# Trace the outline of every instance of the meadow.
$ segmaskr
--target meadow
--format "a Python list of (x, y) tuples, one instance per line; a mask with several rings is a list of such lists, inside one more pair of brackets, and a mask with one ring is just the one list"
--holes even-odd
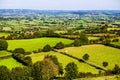
[(9, 35), (9, 33), (1, 33), (0, 31), (0, 37), (5, 36), (5, 37)]
[(12, 54), (12, 53), (4, 51), (0, 51), (0, 57), (8, 56)]
[(40, 61), (44, 59), (44, 56), (49, 55), (53, 55), (57, 56), (58, 60), (63, 66), (64, 69), (66, 65), (71, 62), (75, 62), (77, 64), (78, 68), (79, 71), (82, 72), (92, 72), (93, 74), (98, 73), (98, 70), (93, 67), (90, 66), (84, 63), (80, 62), (79, 62), (76, 60), (67, 56), (60, 54), (56, 52), (51, 52), (53, 51), (49, 52), (43, 52), (35, 54), (28, 55), (31, 56), (33, 63), (38, 62), (36, 61)]
[(95, 45), (87, 45), (79, 47), (73, 47), (65, 48), (61, 50), (59, 50), (63, 52), (67, 50), (67, 53), (76, 57), (81, 58), (82, 58), (83, 55), (87, 53), (88, 55), (89, 53), (89, 57), (90, 56), (88, 61), (89, 61), (95, 64), (102, 66), (103, 61), (109, 62), (107, 63), (110, 64), (106, 67), (109, 69), (113, 69), (114, 65), (117, 64), (120, 66), (120, 55), (119, 57), (120, 53), (120, 49), (118, 49), (102, 45), (98, 44), (93, 44)]
[(36, 50), (41, 49), (47, 44), (48, 44), (52, 47), (56, 45), (56, 43), (61, 42), (63, 42), (65, 44), (70, 44), (74, 41), (73, 40), (61, 38), (38, 38), (34, 39), (30, 39), (16, 40), (8, 40), (8, 46), (9, 44), (8, 49), (9, 50), (14, 50), (16, 48), (24, 48), (26, 52), (27, 51), (32, 51)]
[(120, 42), (111, 42), (111, 44), (112, 44), (120, 46)]
[(12, 68), (19, 67), (23, 67), (23, 65), (22, 64), (18, 62), (14, 59), (12, 57), (10, 58), (0, 60), (0, 66), (3, 65), (10, 69), (11, 71)]

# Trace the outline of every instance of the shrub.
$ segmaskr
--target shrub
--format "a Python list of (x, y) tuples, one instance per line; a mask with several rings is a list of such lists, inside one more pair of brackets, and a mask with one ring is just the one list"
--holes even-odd
[(63, 43), (61, 42), (60, 42), (56, 44), (54, 48), (59, 49), (63, 49), (65, 47)]
[(8, 46), (8, 44), (6, 40), (0, 40), (0, 50), (7, 50)]
[(51, 51), (51, 46), (50, 45), (46, 45), (45, 47), (44, 45), (43, 52), (47, 52)]
[(12, 52), (15, 53), (20, 53), (25, 54), (25, 50), (22, 48), (17, 48)]

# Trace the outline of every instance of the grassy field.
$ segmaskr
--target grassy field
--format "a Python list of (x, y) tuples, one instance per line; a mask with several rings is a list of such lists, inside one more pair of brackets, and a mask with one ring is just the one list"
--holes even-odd
[(12, 54), (12, 53), (4, 51), (0, 51), (0, 57), (8, 56)]
[(16, 48), (23, 48), (27, 51), (31, 51), (41, 49), (47, 44), (48, 44), (53, 47), (54, 45), (55, 47), (56, 43), (60, 42), (60, 41), (64, 43), (65, 44), (69, 44), (73, 42), (73, 40), (66, 39), (62, 38), (38, 38), (34, 39), (30, 39), (16, 40), (8, 40), (8, 46), (9, 44), (8, 50), (14, 50)]
[(1, 33), (0, 31), (0, 37), (5, 36), (5, 37), (9, 35), (9, 33)]
[(71, 47), (60, 50), (61, 51), (63, 52), (67, 50), (68, 52), (68, 54), (70, 54), (79, 58), (82, 58), (83, 55), (87, 53), (88, 55), (89, 53), (90, 58), (89, 56), (89, 61), (99, 65), (102, 66), (102, 62), (105, 61), (107, 61), (109, 65), (106, 67), (109, 69), (113, 69), (114, 65), (117, 64), (120, 66), (120, 49), (118, 49), (102, 45), (97, 44), (95, 45), (87, 45), (79, 47)]
[(22, 64), (18, 62), (14, 59), (11, 57), (12, 58), (4, 59), (0, 60), (0, 66), (3, 65), (9, 68), (10, 70), (15, 67), (22, 67), (23, 65)]
[(118, 45), (120, 46), (120, 42), (111, 42), (111, 44)]
[(88, 37), (88, 40), (95, 40), (99, 39), (99, 37)]
[(56, 52), (43, 52), (36, 54), (32, 54), (30, 55), (34, 64), (36, 61), (40, 61), (43, 60), (45, 55), (56, 55), (60, 63), (62, 63), (63, 67), (65, 68), (66, 65), (70, 62), (75, 62), (77, 65), (79, 69), (77, 69), (81, 72), (87, 72), (98, 73), (98, 70), (84, 63), (81, 63), (76, 60), (66, 56), (58, 53)]

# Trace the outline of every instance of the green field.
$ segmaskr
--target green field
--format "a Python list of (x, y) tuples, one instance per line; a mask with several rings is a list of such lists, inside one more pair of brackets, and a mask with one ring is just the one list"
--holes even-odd
[(105, 61), (107, 61), (109, 65), (106, 67), (109, 69), (113, 69), (114, 65), (117, 64), (120, 66), (120, 55), (119, 57), (120, 53), (120, 49), (118, 49), (102, 45), (98, 44), (99, 45), (95, 44), (97, 45), (87, 45), (79, 47), (71, 47), (60, 50), (61, 51), (63, 52), (67, 50), (67, 53), (79, 58), (82, 58), (83, 55), (87, 53), (88, 55), (89, 53), (90, 59), (89, 57), (89, 61), (101, 66), (102, 66), (102, 62)]
[(12, 54), (9, 52), (4, 51), (0, 51), (0, 57), (8, 56)]
[(39, 61), (43, 60), (45, 55), (56, 55), (60, 63), (62, 63), (63, 67), (65, 68), (66, 65), (70, 62), (75, 62), (76, 63), (78, 67), (80, 72), (87, 72), (98, 73), (98, 70), (84, 63), (81, 63), (76, 60), (66, 56), (58, 53), (56, 52), (40, 52), (42, 53), (32, 54), (30, 55), (32, 59), (33, 63), (37, 61)]
[(3, 65), (9, 68), (10, 69), (17, 67), (22, 67), (23, 65), (22, 64), (18, 62), (14, 59), (11, 57), (12, 58), (4, 59), (0, 60), (0, 65)]
[(99, 37), (88, 37), (88, 40), (95, 40), (99, 39)]
[(120, 42), (111, 42), (111, 44), (112, 44), (120, 46)]
[(47, 44), (48, 44), (53, 47), (54, 46), (57, 44), (55, 43), (62, 42), (65, 44), (70, 44), (74, 41), (72, 40), (61, 38), (37, 38), (35, 39), (30, 39), (16, 40), (8, 40), (8, 46), (9, 44), (8, 49), (9, 50), (14, 50), (16, 48), (23, 48), (27, 51), (31, 51), (41, 49)]
[(9, 33), (1, 33), (0, 31), (0, 37), (5, 36), (5, 37), (9, 35)]

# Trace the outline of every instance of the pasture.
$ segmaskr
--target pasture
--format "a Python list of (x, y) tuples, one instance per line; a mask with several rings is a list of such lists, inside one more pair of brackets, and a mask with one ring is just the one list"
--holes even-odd
[(51, 52), (53, 51), (49, 52), (43, 52), (35, 54), (32, 54), (30, 55), (34, 64), (35, 62), (40, 61), (44, 59), (44, 56), (49, 55), (53, 55), (57, 56), (59, 62), (62, 63), (63, 67), (64, 69), (66, 65), (71, 62), (75, 62), (77, 64), (78, 68), (79, 71), (82, 72), (87, 72), (98, 73), (98, 70), (93, 67), (90, 66), (84, 63), (80, 62), (79, 62), (76, 60), (67, 56), (61, 54), (56, 52)]
[(111, 42), (111, 44), (112, 44), (120, 46), (120, 42)]
[(9, 33), (1, 33), (0, 31), (0, 37), (5, 36), (5, 37), (9, 35)]
[(12, 54), (12, 53), (4, 51), (0, 51), (0, 57), (8, 56)]
[(14, 50), (16, 48), (24, 48), (26, 52), (27, 51), (31, 51), (41, 49), (47, 44), (48, 44), (52, 47), (56, 45), (56, 43), (61, 42), (63, 42), (65, 44), (70, 44), (74, 41), (73, 40), (61, 38), (37, 38), (35, 39), (30, 39), (16, 40), (8, 40), (8, 46), (9, 44), (8, 49), (9, 50)]
[(14, 59), (12, 57), (10, 58), (0, 60), (0, 66), (3, 65), (10, 69), (11, 71), (12, 68), (19, 67), (23, 67), (23, 65), (22, 64), (18, 62)]
[(120, 53), (120, 49), (118, 49), (102, 45), (98, 44), (93, 44), (95, 45), (87, 45), (79, 47), (73, 47), (65, 48), (61, 50), (59, 50), (63, 52), (67, 50), (67, 53), (76, 57), (81, 58), (82, 58), (83, 55), (87, 53), (88, 55), (89, 53), (89, 57), (90, 56), (88, 61), (89, 61), (98, 65), (102, 66), (103, 61), (107, 61), (109, 65), (106, 67), (109, 69), (113, 69), (114, 65), (117, 64), (120, 66), (120, 55), (119, 57)]

